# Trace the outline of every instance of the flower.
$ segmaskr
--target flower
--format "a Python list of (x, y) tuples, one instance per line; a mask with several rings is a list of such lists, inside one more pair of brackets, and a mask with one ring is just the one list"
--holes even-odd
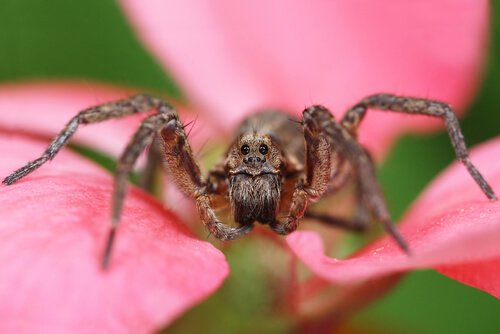
[[(213, 3), (184, 1), (175, 3), (158, 1), (121, 1), (143, 41), (166, 67), (171, 70), (185, 87), (192, 107), (202, 111), (203, 120), (227, 129), (253, 109), (265, 106), (279, 107), (298, 112), (307, 104), (323, 102), (338, 113), (364, 96), (379, 91), (425, 96), (450, 102), (462, 110), (472, 96), (481, 64), (487, 24), (487, 1), (401, 3), (388, 1), (389, 6), (374, 2), (266, 3), (266, 10), (257, 2), (237, 3), (229, 1)], [(13, 186), (0, 188), (0, 204), (2, 212), (0, 252), (3, 268), (0, 283), (2, 330), (8, 332), (31, 331), (37, 329), (77, 331), (83, 328), (122, 332), (149, 332), (166, 324), (217, 288), (229, 272), (222, 254), (208, 243), (196, 239), (181, 225), (179, 219), (148, 195), (132, 187), (128, 195), (112, 267), (109, 272), (99, 272), (98, 263), (107, 227), (111, 188), (111, 176), (89, 162), (63, 150), (55, 161)], [(437, 267), (442, 272), (498, 296), (493, 273), (488, 268), (499, 256), (493, 244), (497, 237), (498, 205), (485, 202), (460, 165), (442, 176), (414, 206), (407, 216), (403, 230), (415, 254), (415, 258), (406, 259), (384, 240), (348, 260), (334, 261), (325, 258), (315, 232), (297, 232), (286, 238), (290, 247), (315, 274), (332, 281), (363, 280), (374, 273), (380, 275), (425, 266)], [(114, 88), (61, 83), (6, 85), (0, 89), (0, 150), (3, 156), (0, 171), (4, 175), (41, 153), (45, 145), (41, 140), (56, 133), (76, 110), (129, 94)], [(380, 158), (397, 134), (409, 128), (427, 128), (439, 122), (379, 115), (368, 117), (361, 131), (361, 140)], [(117, 122), (94, 125), (78, 132), (74, 140), (117, 154), (136, 126), (137, 117)], [(484, 164), (488, 156), (498, 153), (498, 140), (486, 145), (473, 158), (497, 190), (499, 165)], [(447, 6), (448, 18), (461, 23), (460, 38), (451, 38), (456, 32), (437, 10), (437, 6)], [(479, 247), (465, 259), (458, 243), (472, 242)], [(489, 223), (472, 225), (466, 223), (472, 217)], [(421, 248), (433, 239), (438, 250)], [(363, 264), (377, 262), (370, 273)], [(446, 198), (439, 207), (435, 205), (435, 198)], [(471, 271), (480, 269), (479, 275), (472, 276)], [(455, 198), (448, 194), (469, 194)], [(38, 117), (39, 110), (44, 110), (44, 117)], [(478, 243), (487, 236), (488, 242)]]

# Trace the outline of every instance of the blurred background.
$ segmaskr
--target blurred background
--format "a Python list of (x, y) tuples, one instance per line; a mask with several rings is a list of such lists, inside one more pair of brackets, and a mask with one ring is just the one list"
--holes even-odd
[[(7, 83), (49, 79), (70, 79), (82, 82), (102, 82), (123, 87), (133, 87), (140, 91), (154, 91), (178, 100), (183, 100), (182, 91), (140, 44), (114, 1), (91, 0), (79, 1), (2, 0), (0, 4), (0, 83)], [(345, 326), (345, 332), (354, 333), (500, 333), (500, 302), (486, 293), (466, 286), (432, 271), (418, 271), (410, 274), (393, 290), (383, 298), (354, 315)], [(256, 250), (268, 247), (269, 242), (249, 239), (225, 250), (231, 269), (231, 276), (216, 294), (183, 316), (169, 328), (167, 332), (188, 332), (198, 330), (206, 332), (286, 332), (292, 328), (293, 320), (287, 312), (281, 311), (269, 297), (269, 290), (274, 287), (264, 283), (270, 269), (255, 259)], [(454, 159), (448, 136), (442, 131), (432, 135), (402, 137), (380, 167), (379, 174), (393, 215), (397, 220), (431, 179)], [(468, 145), (472, 146), (500, 134), (500, 2), (492, 1), (491, 41), (488, 61), (478, 95), (461, 123)], [(349, 236), (353, 244), (361, 242), (359, 237)]]

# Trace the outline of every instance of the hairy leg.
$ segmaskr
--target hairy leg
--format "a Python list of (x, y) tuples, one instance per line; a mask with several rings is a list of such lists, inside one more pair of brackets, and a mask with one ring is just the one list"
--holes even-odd
[[(375, 168), (369, 155), (350, 133), (347, 129), (335, 121), (329, 110), (322, 106), (312, 106), (304, 111), (303, 117), (304, 129), (309, 129), (313, 132), (319, 132), (323, 136), (327, 138), (329, 143), (328, 150), (333, 149), (341, 155), (349, 162), (353, 169), (353, 173), (357, 176), (358, 189), (361, 199), (371, 216), (382, 223), (387, 232), (391, 235), (402, 249), (407, 252), (409, 251), (408, 246), (392, 222), (381, 190), (376, 178)], [(307, 163), (307, 168), (318, 168), (316, 158)], [(320, 179), (318, 182), (328, 184), (329, 180)]]
[(284, 218), (276, 221), (270, 224), (271, 229), (280, 234), (288, 234), (297, 229), (299, 221), (303, 216), (309, 203), (318, 200), (327, 190), (329, 185), (331, 174), (331, 149), (325, 134), (322, 124), (317, 124), (315, 118), (310, 115), (310, 108), (304, 111), (302, 120), (304, 136), (306, 147), (305, 168), (304, 177), (298, 180), (293, 193), (288, 215)]
[[(328, 214), (314, 212), (308, 211), (305, 213), (304, 217), (316, 220), (324, 224), (329, 225), (336, 227), (345, 229), (356, 232), (361, 232), (365, 231), (370, 224), (372, 222), (373, 218), (368, 210), (367, 205), (364, 201), (363, 196), (361, 189), (361, 186), (358, 181), (356, 185), (355, 209), (354, 214), (351, 218), (346, 218), (335, 216)], [(356, 179), (356, 175), (353, 175), (353, 178)]]
[(80, 124), (91, 124), (128, 116), (137, 113), (141, 113), (156, 110), (157, 114), (147, 117), (143, 122), (119, 159), (115, 176), (115, 184), (113, 196), (111, 226), (103, 257), (102, 266), (107, 266), (116, 232), (116, 228), (120, 219), (128, 175), (139, 155), (151, 141), (156, 130), (176, 115), (173, 109), (165, 102), (158, 98), (147, 95), (141, 94), (129, 98), (111, 102), (89, 108), (80, 112), (69, 121), (63, 130), (59, 133), (40, 157), (20, 168), (4, 179), (3, 183), (9, 185), (15, 182), (34, 171), (48, 161), (53, 159), (64, 145), (68, 142), (77, 130)]
[(9, 185), (15, 182), (34, 171), (46, 162), (53, 159), (62, 147), (66, 144), (76, 131), (80, 124), (88, 124), (102, 122), (110, 119), (121, 118), (132, 114), (145, 112), (156, 109), (160, 112), (167, 112), (171, 110), (170, 106), (159, 99), (151, 96), (141, 94), (125, 99), (112, 102), (89, 108), (80, 112), (68, 122), (64, 129), (59, 133), (41, 156), (33, 161), (29, 162), (24, 166), (15, 171), (3, 180), (3, 183)]
[(201, 181), (201, 174), (198, 166), (194, 160), (184, 129), (176, 113), (170, 105), (158, 98), (142, 94), (125, 99), (107, 103), (84, 110), (80, 112), (68, 122), (64, 129), (59, 133), (40, 157), (20, 168), (4, 179), (3, 183), (9, 185), (29, 174), (56, 156), (62, 147), (67, 143), (77, 130), (80, 124), (89, 124), (101, 122), (134, 114), (155, 110), (156, 113), (144, 119), (123, 153), (119, 159), (115, 176), (115, 184), (113, 196), (111, 225), (102, 261), (103, 268), (108, 266), (117, 226), (120, 220), (127, 182), (127, 178), (141, 152), (152, 142), (155, 136), (161, 137), (164, 142), (165, 158), (176, 182), (184, 192), (196, 199), (202, 221), (215, 236), (221, 239), (233, 239), (248, 232), (253, 227), (249, 226), (233, 228), (224, 225), (216, 219), (210, 204), (210, 199), (206, 194), (207, 183)]
[(365, 231), (369, 224), (368, 220), (359, 219), (353, 218), (355, 219), (351, 219), (325, 214), (308, 211), (304, 213), (304, 217), (316, 220), (324, 224), (356, 232), (360, 232)]
[(139, 177), (139, 187), (150, 193), (155, 193), (155, 185), (158, 180), (158, 176), (159, 172), (164, 170), (163, 161), (163, 156), (161, 140), (157, 134), (153, 139), (150, 145), (147, 153), (147, 157), (146, 164), (140, 172)]
[(441, 118), (444, 122), (457, 157), (465, 166), (470, 174), (488, 198), (495, 201), (497, 198), (490, 186), (470, 160), (458, 120), (450, 105), (437, 101), (411, 97), (405, 97), (388, 94), (377, 94), (365, 98), (347, 111), (340, 124), (349, 131), (351, 135), (355, 136), (358, 127), (365, 115), (368, 109), (372, 109), (401, 112), (404, 113), (426, 115)]
[(216, 237), (223, 240), (234, 239), (251, 231), (251, 225), (238, 228), (231, 228), (218, 221), (211, 207), (210, 199), (206, 194), (206, 183), (202, 180), (200, 168), (195, 161), (182, 124), (173, 110), (169, 113), (161, 113), (150, 116), (143, 121), (126, 148), (119, 160), (115, 178), (115, 187), (113, 196), (112, 221), (103, 259), (103, 268), (108, 266), (117, 226), (120, 220), (125, 194), (128, 176), (141, 152), (159, 135), (163, 143), (163, 150), (167, 168), (178, 186), (186, 195), (196, 199), (197, 205), (201, 220)]
[(143, 120), (139, 128), (135, 133), (122, 154), (119, 158), (115, 174), (114, 190), (112, 200), (112, 215), (111, 224), (105, 249), (102, 262), (102, 265), (105, 269), (109, 264), (110, 257), (117, 227), (120, 221), (124, 202), (127, 184), (128, 176), (132, 170), (138, 158), (147, 146), (151, 144), (158, 131), (169, 124), (178, 117), (173, 111), (169, 113), (163, 113), (152, 115)]
[(225, 225), (218, 219), (212, 206), (211, 195), (221, 194), (225, 189), (218, 187), (214, 184), (215, 180), (210, 177), (205, 181), (202, 179), (199, 167), (195, 160), (190, 146), (187, 140), (187, 136), (179, 120), (170, 123), (161, 130), (160, 134), (163, 140), (166, 165), (170, 173), (174, 176), (174, 180), (179, 188), (188, 196), (195, 199), (199, 215), (202, 222), (215, 237), (221, 240), (232, 240), (240, 237), (250, 232), (254, 226), (250, 224), (237, 227), (232, 227)]

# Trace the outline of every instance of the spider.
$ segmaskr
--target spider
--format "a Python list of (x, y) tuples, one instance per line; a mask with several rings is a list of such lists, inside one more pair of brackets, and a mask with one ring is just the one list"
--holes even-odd
[[(439, 117), (444, 121), (456, 155), (485, 194), (491, 200), (496, 200), (496, 195), (480, 173), (470, 161), (456, 115), (448, 104), (426, 99), (385, 94), (378, 94), (366, 97), (349, 109), (340, 121), (336, 121), (328, 109), (318, 104), (304, 109), (301, 120), (291, 120), (287, 113), (276, 111), (262, 111), (251, 116), (242, 122), (224, 157), (204, 178), (191, 150), (184, 127), (173, 107), (158, 97), (143, 94), (93, 107), (82, 111), (72, 118), (40, 157), (17, 170), (3, 180), (4, 184), (10, 185), (32, 172), (54, 157), (76, 131), (80, 124), (96, 123), (137, 113), (156, 111), (143, 120), (118, 161), (113, 195), (111, 223), (101, 266), (108, 267), (112, 248), (123, 205), (128, 176), (141, 152), (157, 138), (161, 139), (165, 164), (170, 174), (181, 191), (196, 201), (197, 210), (201, 220), (212, 235), (221, 240), (233, 240), (250, 232), (256, 222), (268, 225), (271, 230), (281, 235), (289, 234), (297, 229), (300, 219), (304, 216), (352, 230), (364, 230), (373, 219), (379, 221), (403, 251), (409, 253), (409, 247), (392, 222), (376, 176), (374, 165), (369, 154), (356, 140), (358, 128), (368, 109), (374, 109)], [(346, 185), (350, 179), (354, 181), (358, 210), (358, 214), (350, 220), (307, 211), (309, 204), (337, 191)], [(215, 214), (220, 202), (229, 203), (236, 226), (225, 225)]]

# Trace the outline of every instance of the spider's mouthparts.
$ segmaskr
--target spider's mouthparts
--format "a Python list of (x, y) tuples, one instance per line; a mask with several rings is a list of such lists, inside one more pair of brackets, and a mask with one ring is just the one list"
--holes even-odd
[(242, 165), (229, 172), (230, 177), (231, 176), (242, 175), (246, 175), (254, 177), (269, 174), (278, 175), (280, 171), (267, 165), (252, 165), (250, 166), (246, 165)]

